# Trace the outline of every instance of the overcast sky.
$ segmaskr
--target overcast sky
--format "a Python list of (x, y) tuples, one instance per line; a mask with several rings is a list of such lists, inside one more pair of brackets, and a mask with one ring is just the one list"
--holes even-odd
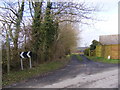
[(95, 26), (86, 26), (82, 27), (82, 31), (80, 37), (81, 35), (82, 40), (81, 38), (81, 42), (78, 43), (78, 46), (89, 46), (91, 44), (92, 40), (99, 40), (99, 36), (101, 35), (105, 35), (118, 34), (118, 1), (120, 0), (86, 0), (86, 2), (91, 2), (95, 4), (97, 4), (101, 6), (102, 6), (101, 11), (99, 12), (97, 12), (96, 17), (100, 18), (101, 20), (102, 18), (102, 21), (98, 21), (93, 25)]
[[(79, 41), (78, 42), (78, 47), (83, 46), (81, 47), (88, 46), (89, 46), (94, 39), (97, 40), (99, 40), (99, 36), (101, 35), (105, 35), (118, 34), (118, 1), (120, 0), (79, 0), (79, 2), (84, 1), (90, 3), (94, 4), (92, 5), (96, 5), (100, 6), (100, 10), (102, 10), (96, 13), (96, 17), (102, 20), (103, 21), (98, 21), (93, 25), (95, 26), (89, 26), (79, 27), (81, 31), (81, 28), (82, 30), (81, 34), (80, 32), (80, 36), (81, 40)], [(74, 1), (78, 2), (78, 0), (71, 0)], [(14, 0), (10, 0), (12, 1)], [(68, 1), (70, 0), (66, 0)]]

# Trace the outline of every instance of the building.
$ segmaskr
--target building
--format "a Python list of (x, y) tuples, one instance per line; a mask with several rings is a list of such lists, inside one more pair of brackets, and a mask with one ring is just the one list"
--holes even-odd
[(103, 35), (99, 36), (99, 42), (103, 43), (101, 44), (103, 45), (107, 45), (116, 44), (120, 44), (120, 34), (115, 34), (117, 35)]
[(120, 34), (115, 34), (117, 35), (103, 35), (99, 37), (99, 41), (102, 45), (97, 46), (96, 49), (96, 56), (98, 57), (102, 57), (106, 58), (110, 57), (110, 59), (120, 59)]

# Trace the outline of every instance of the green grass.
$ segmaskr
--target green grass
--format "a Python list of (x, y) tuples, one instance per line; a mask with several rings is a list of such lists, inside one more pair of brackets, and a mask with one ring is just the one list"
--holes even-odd
[(71, 56), (76, 55), (81, 55), (78, 53), (72, 53)]
[(80, 55), (79, 53), (72, 53), (71, 56), (74, 55), (76, 56), (78, 60), (82, 61), (83, 60)]
[(80, 55), (76, 55), (77, 59), (81, 61), (83, 60)]
[(2, 85), (4, 86), (8, 85), (21, 81), (25, 80), (29, 78), (41, 75), (46, 73), (60, 68), (64, 66), (68, 63), (70, 59), (69, 58), (71, 57), (67, 57), (67, 60), (61, 60), (49, 62), (42, 64), (40, 64), (40, 65), (36, 67), (31, 69), (27, 69), (22, 71), (15, 72), (11, 72), (8, 74), (3, 74), (3, 78), (2, 76), (3, 80)]
[(65, 57), (70, 59), (71, 55), (65, 55), (67, 56)]
[(100, 62), (107, 63), (117, 64), (120, 63), (120, 59), (106, 59), (101, 57), (91, 56), (86, 56), (87, 58), (96, 62)]

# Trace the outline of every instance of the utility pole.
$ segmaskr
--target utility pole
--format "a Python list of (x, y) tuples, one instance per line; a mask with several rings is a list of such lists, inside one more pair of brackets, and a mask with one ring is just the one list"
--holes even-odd
[(8, 31), (5, 25), (5, 23), (3, 23), (3, 26), (6, 31), (6, 47), (7, 59), (7, 72), (9, 75), (10, 69), (10, 49), (9, 36)]
[(7, 58), (7, 72), (9, 75), (10, 69), (10, 47), (9, 36), (7, 30), (6, 31), (6, 46)]
[[(9, 38), (7, 38), (6, 46), (7, 50), (6, 48), (7, 54), (7, 71), (9, 74), (10, 70), (10, 49)], [(7, 34), (7, 36), (8, 36), (8, 35)]]

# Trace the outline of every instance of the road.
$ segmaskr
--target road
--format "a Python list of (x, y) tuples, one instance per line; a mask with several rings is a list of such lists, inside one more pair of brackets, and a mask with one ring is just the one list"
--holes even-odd
[(117, 88), (118, 86), (118, 65), (116, 64), (109, 64), (97, 62), (94, 62), (88, 59), (84, 56), (80, 56), (84, 59), (83, 60), (82, 62), (77, 59), (76, 56), (73, 56), (71, 59), (70, 63), (65, 67), (61, 69), (51, 72), (49, 74), (32, 78), (12, 85), (7, 87), (8, 88)]

